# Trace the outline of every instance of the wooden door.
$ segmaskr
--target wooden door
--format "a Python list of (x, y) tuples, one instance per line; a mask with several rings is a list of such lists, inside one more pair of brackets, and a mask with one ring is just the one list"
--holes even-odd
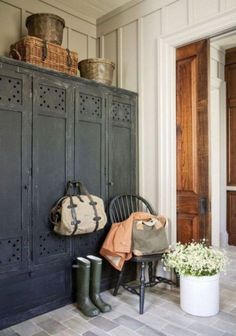
[(210, 232), (208, 190), (208, 62), (207, 41), (203, 40), (177, 49), (176, 55), (177, 59), (176, 67), (177, 87), (176, 97), (177, 101), (177, 170), (177, 237), (178, 241), (184, 242), (205, 238), (210, 241)]
[[(226, 58), (225, 75), (227, 95), (227, 185), (230, 187), (235, 187), (236, 185), (236, 125), (236, 48), (226, 50)], [(236, 223), (235, 219), (236, 205), (236, 192), (228, 191), (227, 200), (227, 230), (229, 237), (229, 245), (236, 245)]]
[(108, 172), (108, 191), (109, 199), (117, 195), (128, 194), (133, 194), (137, 192), (137, 152), (137, 122), (136, 97), (119, 94), (109, 96), (108, 112), (109, 120), (109, 132), (108, 130), (109, 138), (108, 145), (109, 149), (108, 164), (109, 169)]

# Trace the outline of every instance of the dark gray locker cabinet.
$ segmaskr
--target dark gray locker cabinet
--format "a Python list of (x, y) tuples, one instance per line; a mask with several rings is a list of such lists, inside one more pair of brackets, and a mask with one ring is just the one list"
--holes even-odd
[[(137, 177), (137, 94), (103, 85), (73, 76), (69, 76), (6, 58), (0, 57), (0, 269), (0, 329), (19, 322), (71, 302), (73, 291), (73, 280), (72, 264), (75, 256), (97, 255), (109, 228), (109, 223), (103, 230), (82, 236), (66, 237), (55, 235), (48, 219), (50, 209), (56, 200), (64, 194), (65, 185), (68, 180), (79, 180), (84, 183), (91, 194), (98, 195), (103, 198), (106, 206), (111, 198), (118, 194), (136, 193), (138, 188)], [(117, 273), (104, 261), (103, 274), (101, 287), (106, 290), (115, 284)]]

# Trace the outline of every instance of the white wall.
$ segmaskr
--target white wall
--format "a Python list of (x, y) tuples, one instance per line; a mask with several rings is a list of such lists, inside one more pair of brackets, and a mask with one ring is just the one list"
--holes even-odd
[(27, 30), (25, 26), (25, 20), (29, 14), (43, 12), (56, 14), (64, 18), (66, 25), (64, 31), (63, 42), (62, 46), (71, 50), (78, 52), (79, 56), (79, 60), (90, 57), (97, 57), (96, 26), (96, 21), (92, 19), (85, 17), (79, 13), (71, 12), (71, 10), (65, 6), (60, 5), (59, 7), (56, 0), (0, 0), (0, 20), (1, 24), (0, 35), (0, 55), (8, 56), (10, 45), (18, 40), (23, 36), (27, 34)]
[[(162, 178), (171, 180), (172, 176), (163, 176), (163, 164), (160, 160), (165, 156), (165, 147), (168, 151), (167, 159), (169, 154), (175, 156), (173, 144), (175, 140), (169, 140), (169, 137), (174, 138), (173, 129), (169, 131), (165, 116), (168, 111), (159, 109), (159, 102), (168, 89), (169, 83), (163, 83), (161, 88), (163, 95), (158, 98), (158, 78), (163, 75), (158, 73), (157, 65), (159, 53), (158, 46), (163, 38), (171, 40), (172, 36), (179, 34), (178, 40), (191, 40), (191, 35), (187, 39), (189, 29), (194, 30), (194, 35), (198, 36), (198, 27), (210, 25), (216, 18), (220, 18), (229, 12), (236, 13), (236, 0), (145, 0), (138, 3), (133, 2), (123, 10), (109, 14), (98, 20), (98, 35), (101, 47), (101, 56), (108, 57), (112, 54), (117, 57), (117, 74), (116, 82), (122, 87), (139, 92), (139, 112), (140, 118), (139, 122), (140, 138), (140, 192), (151, 201), (154, 206), (161, 211), (168, 211), (162, 198), (171, 203), (176, 202), (173, 194), (170, 201), (169, 191), (160, 186), (169, 184)], [(173, 54), (169, 54), (167, 59), (163, 59), (158, 71), (162, 72), (172, 62)], [(160, 132), (160, 125), (165, 125), (166, 133), (161, 136), (156, 133)], [(169, 163), (165, 161), (166, 171), (173, 171), (173, 167), (167, 167)], [(169, 205), (173, 210), (176, 205)], [(172, 145), (168, 145), (168, 141), (172, 141)], [(173, 105), (174, 97), (170, 103)], [(209, 33), (214, 30), (209, 28)], [(173, 179), (172, 187), (175, 183)], [(170, 71), (174, 72), (174, 68)]]
[(210, 43), (210, 100), (209, 121), (211, 138), (210, 147), (211, 193), (212, 226), (212, 244), (215, 246), (226, 246), (228, 241), (226, 229), (226, 164), (227, 160), (226, 155), (226, 84), (224, 80), (225, 62), (225, 51), (216, 44), (213, 39)]

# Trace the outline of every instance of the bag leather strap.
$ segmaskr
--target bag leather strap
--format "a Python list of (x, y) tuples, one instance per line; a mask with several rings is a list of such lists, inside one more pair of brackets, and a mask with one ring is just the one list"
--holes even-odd
[[(95, 227), (93, 232), (97, 231), (99, 224), (99, 220), (102, 218), (98, 216), (97, 207), (96, 209), (97, 202), (95, 202), (90, 194), (84, 185), (80, 182), (76, 182), (76, 186), (78, 190), (79, 188), (81, 193), (81, 190), (88, 198), (90, 202), (89, 204), (93, 207), (94, 212), (94, 216), (95, 215), (93, 219), (96, 222)], [(78, 193), (77, 198), (79, 195)]]
[(90, 202), (89, 204), (93, 207), (94, 214), (94, 218), (93, 219), (95, 222), (95, 227), (93, 231), (93, 232), (97, 231), (99, 224), (99, 220), (102, 218), (98, 216), (97, 208), (96, 207), (97, 203), (95, 202), (90, 194), (86, 188), (81, 182), (77, 181), (69, 181), (67, 184), (67, 191), (66, 189), (67, 194), (70, 193), (72, 188), (75, 188), (76, 192), (75, 196), (77, 196), (82, 203), (83, 201), (81, 197), (80, 198), (81, 193), (84, 193), (88, 198)]
[(54, 225), (58, 225), (58, 224), (60, 220), (59, 216), (59, 212), (58, 212), (61, 207), (62, 201), (66, 198), (68, 197), (66, 196), (64, 196), (60, 198), (52, 209), (51, 209), (49, 218), (50, 222)]
[(76, 214), (75, 207), (76, 209), (77, 205), (73, 203), (73, 199), (72, 197), (73, 191), (72, 193), (73, 184), (69, 182), (68, 190), (69, 194), (70, 204), (68, 207), (71, 211), (72, 221), (71, 220), (71, 225), (75, 226), (74, 227), (74, 229), (71, 235), (74, 235), (77, 230), (78, 226), (78, 225), (81, 221), (77, 219)]

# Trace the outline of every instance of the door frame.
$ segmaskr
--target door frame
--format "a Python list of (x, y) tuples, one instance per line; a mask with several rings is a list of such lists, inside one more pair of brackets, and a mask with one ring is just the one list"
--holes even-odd
[[(236, 12), (232, 10), (211, 19), (206, 22), (198, 24), (173, 34), (162, 36), (158, 39), (157, 71), (158, 85), (158, 112), (156, 117), (157, 125), (157, 141), (156, 146), (158, 154), (157, 164), (158, 174), (157, 182), (158, 208), (160, 213), (167, 214), (171, 222), (169, 235), (172, 245), (176, 242), (177, 235), (176, 210), (177, 212), (176, 201), (176, 48), (195, 41), (208, 38), (227, 32), (236, 28)], [(211, 186), (212, 174), (210, 170), (209, 175), (209, 185)], [(220, 204), (212, 204), (211, 208), (215, 209)], [(213, 225), (212, 230), (220, 230)], [(212, 134), (208, 141), (211, 145)], [(216, 235), (212, 232), (212, 236)], [(216, 243), (212, 240), (212, 244)], [(219, 167), (213, 167), (218, 169)]]

